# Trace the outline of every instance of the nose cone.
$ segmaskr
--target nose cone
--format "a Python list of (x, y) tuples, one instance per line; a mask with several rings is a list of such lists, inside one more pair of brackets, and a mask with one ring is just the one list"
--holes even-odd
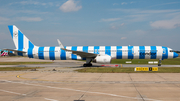
[(173, 58), (179, 57), (178, 56), (178, 55), (175, 51), (174, 53), (174, 57)]

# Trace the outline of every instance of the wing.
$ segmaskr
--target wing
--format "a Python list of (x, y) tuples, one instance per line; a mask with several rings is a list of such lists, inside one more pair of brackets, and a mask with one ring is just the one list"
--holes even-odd
[(13, 49), (2, 49), (5, 50), (12, 51), (22, 53), (26, 53), (28, 52), (22, 51), (21, 51)]
[(61, 40), (57, 39), (59, 45), (61, 49), (67, 51), (72, 52), (72, 54), (74, 54), (78, 55), (83, 58), (94, 58), (99, 54), (89, 53), (81, 51), (77, 51), (65, 49), (63, 45), (60, 41)]
[(63, 50), (72, 52), (72, 54), (75, 54), (81, 56), (83, 58), (94, 58), (99, 54), (89, 53), (81, 51), (77, 51), (69, 50), (64, 48), (60, 48)]

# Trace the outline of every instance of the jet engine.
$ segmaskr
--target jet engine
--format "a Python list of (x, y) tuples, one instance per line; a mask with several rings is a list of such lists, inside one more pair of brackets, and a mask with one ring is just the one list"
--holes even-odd
[(111, 63), (111, 56), (107, 55), (97, 55), (95, 59), (94, 58), (93, 62), (98, 63)]

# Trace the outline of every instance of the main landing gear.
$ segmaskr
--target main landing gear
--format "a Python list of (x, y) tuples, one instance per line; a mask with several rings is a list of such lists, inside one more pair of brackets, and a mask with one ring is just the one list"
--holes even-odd
[(161, 66), (161, 59), (159, 59), (158, 66)]
[(82, 67), (91, 67), (92, 65), (91, 60), (92, 62), (92, 58), (86, 58), (86, 63), (82, 65), (84, 66)]
[(83, 67), (91, 67), (93, 65), (90, 63), (88, 64), (83, 64)]

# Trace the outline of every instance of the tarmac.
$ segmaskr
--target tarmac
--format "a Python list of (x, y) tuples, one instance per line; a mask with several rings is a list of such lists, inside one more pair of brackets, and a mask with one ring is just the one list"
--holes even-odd
[[(81, 65), (84, 63), (82, 61), (66, 60), (63, 61), (59, 60), (54, 62), (52, 66), (48, 66), (42, 69), (38, 69), (37, 71), (0, 71), (0, 101), (151, 101), (180, 101), (180, 73), (78, 73), (73, 70), (84, 68)], [(5, 62), (12, 62), (10, 61), (19, 62), (23, 62), (25, 61), (34, 62), (44, 61), (42, 60), (31, 59), (20, 57), (12, 58), (8, 58), (0, 58), (0, 61)], [(48, 62), (50, 60), (43, 60)], [(51, 65), (50, 63), (45, 65)], [(68, 67), (62, 67), (66, 65)], [(57, 71), (53, 71), (54, 68)], [(69, 67), (73, 66), (73, 68)]]
[[(0, 62), (54, 62), (51, 64), (31, 64), (23, 65), (25, 64), (21, 65), (0, 65), (0, 67), (51, 67), (49, 68), (56, 67), (64, 67), (79, 68), (83, 68), (83, 63), (84, 65), (85, 61), (67, 60), (54, 60), (56, 61), (48, 60), (32, 59), (33, 58), (20, 57), (16, 58), (18, 57), (0, 57)], [(157, 64), (117, 64), (121, 67), (158, 67)], [(161, 65), (161, 67), (180, 67), (180, 65)], [(103, 64), (95, 63), (94, 62), (92, 67), (103, 67), (100, 65), (105, 65)]]

